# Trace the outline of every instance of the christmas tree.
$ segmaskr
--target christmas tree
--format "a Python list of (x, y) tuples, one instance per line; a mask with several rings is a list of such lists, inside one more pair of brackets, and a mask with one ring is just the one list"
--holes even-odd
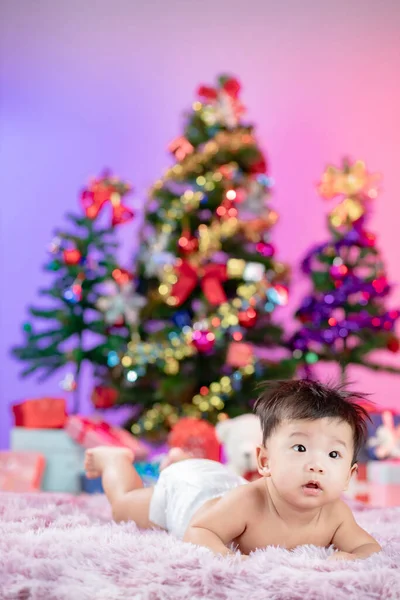
[(305, 368), (307, 374), (312, 375), (312, 365), (319, 360), (334, 361), (340, 365), (343, 380), (349, 365), (359, 365), (378, 371), (400, 373), (400, 369), (377, 362), (369, 356), (373, 350), (388, 350), (396, 353), (399, 349), (399, 340), (395, 332), (395, 326), (400, 314), (399, 310), (391, 310), (386, 307), (386, 300), (391, 290), (382, 257), (376, 244), (376, 236), (366, 228), (372, 205), (378, 194), (379, 176), (368, 172), (363, 162), (344, 160), (342, 168), (331, 166), (327, 168), (318, 187), (319, 194), (328, 201), (338, 197), (339, 201), (328, 215), (329, 240), (312, 247), (302, 262), (302, 271), (312, 281), (312, 292), (305, 297), (295, 315), (302, 325), (291, 341), (295, 356)]
[[(66, 216), (72, 226), (70, 230), (58, 230), (49, 248), (50, 257), (43, 269), (54, 276), (50, 286), (39, 290), (39, 294), (48, 299), (48, 305), (40, 308), (30, 306), (29, 311), (31, 319), (24, 324), (24, 343), (12, 349), (12, 354), (27, 365), (21, 376), (26, 376), (37, 373), (41, 382), (69, 364), (70, 369), (62, 383), (65, 390), (74, 392), (74, 411), (79, 410), (79, 381), (83, 362), (88, 361), (101, 373), (103, 369), (107, 369), (107, 358), (112, 351), (118, 351), (128, 341), (140, 307), (144, 304), (145, 300), (134, 293), (131, 275), (118, 265), (115, 255), (118, 244), (115, 237), (116, 226), (133, 218), (133, 212), (121, 201), (130, 191), (129, 184), (106, 175), (93, 181), (81, 194), (82, 213), (78, 215), (70, 214)], [(112, 225), (105, 227), (100, 224), (99, 215), (108, 203), (112, 208)]]
[(119, 404), (131, 404), (134, 408), (131, 424), (134, 434), (146, 432), (157, 436), (167, 431), (182, 416), (200, 417), (215, 423), (218, 418), (237, 415), (250, 410), (257, 380), (287, 377), (293, 374), (296, 361), (289, 355), (260, 357), (261, 349), (284, 348), (282, 329), (273, 322), (274, 308), (287, 303), (288, 268), (275, 258), (275, 248), (270, 239), (270, 232), (279, 217), (267, 202), (272, 182), (267, 172), (266, 160), (256, 140), (252, 126), (243, 122), (244, 107), (240, 100), (240, 84), (232, 77), (220, 77), (216, 87), (199, 87), (197, 99), (187, 116), (183, 135), (174, 140), (168, 147), (176, 162), (151, 189), (145, 211), (145, 219), (137, 262), (138, 291), (147, 297), (147, 305), (142, 309), (136, 331), (122, 356), (110, 355), (110, 379), (120, 391)]

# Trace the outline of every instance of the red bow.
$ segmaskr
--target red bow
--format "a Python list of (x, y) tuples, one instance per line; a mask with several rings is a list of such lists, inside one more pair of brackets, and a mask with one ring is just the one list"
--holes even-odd
[(78, 436), (76, 441), (80, 444), (84, 444), (85, 437), (89, 431), (93, 431), (101, 433), (104, 438), (107, 438), (107, 442), (113, 445), (118, 446), (122, 445), (117, 435), (113, 432), (113, 428), (107, 423), (103, 421), (95, 421), (85, 417), (79, 417), (80, 423), (82, 428)]
[(176, 305), (179, 306), (187, 299), (198, 284), (199, 282), (205, 296), (211, 305), (217, 305), (224, 303), (227, 299), (221, 283), (227, 280), (227, 269), (225, 264), (210, 264), (205, 266), (195, 267), (187, 261), (182, 261), (176, 267), (176, 274), (179, 280), (173, 285), (171, 293), (176, 299)]
[(213, 101), (217, 99), (219, 91), (223, 91), (229, 95), (233, 99), (238, 99), (239, 94), (241, 87), (240, 83), (234, 78), (230, 78), (225, 81), (220, 87), (219, 89), (208, 86), (201, 85), (197, 91), (198, 96), (204, 99), (209, 101)]
[(132, 219), (135, 213), (129, 208), (121, 203), (121, 198), (131, 190), (130, 186), (117, 179), (113, 180), (104, 177), (104, 178), (96, 180), (86, 189), (81, 193), (81, 203), (85, 212), (87, 217), (91, 219), (95, 219), (105, 204), (110, 201), (112, 208), (112, 227), (124, 223)]

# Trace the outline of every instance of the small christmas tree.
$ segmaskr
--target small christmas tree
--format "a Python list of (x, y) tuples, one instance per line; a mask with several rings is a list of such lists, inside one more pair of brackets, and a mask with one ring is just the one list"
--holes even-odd
[[(139, 309), (145, 301), (132, 291), (132, 276), (118, 265), (115, 254), (118, 245), (115, 239), (115, 227), (133, 218), (133, 213), (121, 200), (130, 190), (129, 185), (115, 178), (106, 175), (94, 181), (81, 193), (81, 201), (84, 212), (83, 216), (70, 214), (66, 216), (73, 226), (73, 231), (58, 230), (50, 246), (50, 258), (43, 268), (54, 276), (52, 284), (46, 288), (39, 290), (39, 294), (48, 298), (50, 304), (44, 308), (30, 307), (29, 312), (32, 319), (24, 324), (25, 339), (23, 344), (12, 349), (13, 355), (27, 365), (21, 376), (27, 376), (36, 372), (40, 373), (39, 380), (44, 380), (66, 365), (72, 365), (63, 382), (64, 389), (74, 392), (74, 411), (79, 410), (79, 380), (83, 362), (88, 361), (98, 369), (107, 369), (107, 358), (112, 351), (119, 351), (129, 338), (131, 333), (130, 326), (135, 322)], [(97, 216), (108, 202), (112, 208), (112, 223), (110, 227), (102, 227)]]
[(340, 365), (343, 380), (349, 365), (360, 365), (377, 371), (400, 372), (399, 368), (383, 365), (369, 357), (371, 351), (384, 349), (396, 353), (399, 349), (399, 340), (395, 332), (395, 325), (400, 314), (399, 310), (391, 310), (386, 307), (386, 300), (392, 288), (387, 279), (384, 263), (377, 247), (375, 235), (366, 229), (371, 206), (378, 193), (377, 185), (380, 177), (368, 172), (363, 162), (359, 161), (352, 163), (345, 159), (341, 169), (331, 166), (327, 168), (318, 187), (319, 195), (328, 200), (339, 197), (339, 202), (328, 215), (328, 227), (331, 238), (327, 241), (311, 248), (302, 263), (302, 272), (312, 280), (312, 292), (305, 297), (296, 313), (302, 325), (291, 340), (294, 355), (311, 375), (312, 365), (319, 360), (334, 361)]
[(273, 321), (274, 308), (287, 303), (288, 268), (275, 258), (275, 248), (270, 239), (270, 232), (279, 215), (266, 204), (272, 183), (267, 173), (266, 161), (254, 135), (253, 127), (242, 122), (244, 108), (239, 98), (240, 86), (236, 79), (221, 76), (216, 87), (200, 87), (192, 111), (188, 114), (183, 135), (172, 142), (169, 148), (176, 162), (152, 188), (145, 212), (145, 221), (137, 264), (140, 292), (146, 295), (148, 302), (141, 312), (137, 329), (120, 361), (111, 368), (110, 376), (121, 391), (119, 403), (135, 406), (132, 433), (146, 432), (156, 435), (166, 432), (182, 416), (201, 417), (214, 423), (219, 417), (232, 416), (249, 411), (258, 380), (291, 376), (296, 362), (289, 355), (260, 357), (261, 349), (284, 349), (283, 332)]

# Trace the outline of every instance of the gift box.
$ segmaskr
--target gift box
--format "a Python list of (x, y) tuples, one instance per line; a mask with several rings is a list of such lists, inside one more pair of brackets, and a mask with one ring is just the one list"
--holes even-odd
[(56, 429), (28, 429), (24, 427), (19, 427), (11, 429), (11, 449), (16, 452), (37, 452), (44, 456), (46, 464), (41, 486), (43, 491), (74, 493), (79, 493), (81, 489), (80, 476), (83, 470), (84, 458), (84, 449), (73, 441), (64, 430)]
[(65, 426), (65, 430), (75, 442), (87, 449), (99, 446), (104, 446), (125, 447), (131, 449), (134, 454), (136, 460), (143, 460), (147, 457), (149, 450), (147, 446), (128, 432), (118, 427), (112, 426), (105, 422), (96, 418), (91, 418), (79, 416), (72, 416), (67, 419)]
[(391, 484), (400, 485), (400, 459), (387, 459), (389, 460), (375, 461), (370, 461), (367, 465), (367, 478), (368, 482), (376, 484)]
[(37, 429), (52, 429), (63, 428), (66, 420), (66, 403), (64, 399), (58, 398), (45, 397), (36, 399), (29, 399), (12, 406), (12, 410), (16, 427), (21, 427)]
[(0, 490), (12, 492), (33, 492), (41, 490), (41, 483), (45, 468), (45, 459), (42, 454), (33, 452), (22, 452), (0, 451)]

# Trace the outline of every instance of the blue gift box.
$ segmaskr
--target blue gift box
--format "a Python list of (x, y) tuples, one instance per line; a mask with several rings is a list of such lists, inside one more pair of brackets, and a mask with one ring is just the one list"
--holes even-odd
[(46, 465), (42, 486), (43, 491), (71, 493), (75, 494), (81, 492), (81, 475), (83, 467), (85, 450), (73, 441), (63, 429), (31, 429), (20, 427), (14, 427), (11, 431), (11, 450), (18, 451), (32, 451), (39, 452), (45, 457)]

